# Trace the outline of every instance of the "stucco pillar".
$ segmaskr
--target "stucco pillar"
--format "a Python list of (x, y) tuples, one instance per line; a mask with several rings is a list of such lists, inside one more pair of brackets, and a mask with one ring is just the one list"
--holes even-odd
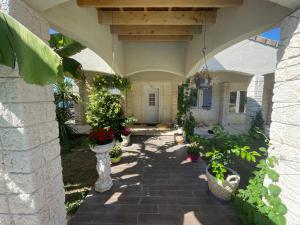
[[(63, 184), (59, 141), (58, 136), (58, 126), (56, 119), (54, 100), (51, 86), (42, 87), (25, 83), (18, 73), (18, 69), (13, 69), (6, 67), (0, 65), (0, 225), (66, 225), (66, 213), (64, 203), (65, 198)], [(22, 1), (7, 1), (0, 2), (0, 8), (15, 17), (40, 37), (45, 40), (48, 35), (48, 28), (47, 23), (40, 18), (38, 14), (25, 5)]]
[(263, 111), (262, 103), (263, 105), (264, 85), (264, 76), (258, 75), (252, 78), (248, 87), (247, 91), (247, 95), (246, 114), (246, 129), (249, 130), (251, 126), (252, 121), (255, 117), (258, 111)]
[(229, 109), (230, 91), (230, 83), (223, 83), (219, 86), (221, 87), (221, 92), (220, 96), (221, 96), (220, 104), (220, 108), (219, 121), (220, 125), (225, 126), (227, 126), (229, 123), (228, 114), (229, 116)]
[(300, 9), (297, 12), (285, 19), (282, 23), (282, 31), (278, 54), (278, 63), (275, 75), (275, 81), (274, 90), (272, 120), (270, 131), (271, 145), (269, 151), (271, 155), (276, 155), (280, 160), (277, 170), (280, 175), (279, 184), (282, 189), (281, 198), (288, 208), (287, 219), (287, 225), (291, 225), (300, 224), (300, 47)]
[(79, 94), (80, 100), (79, 102), (75, 104), (75, 120), (76, 124), (81, 125), (85, 125), (86, 123), (86, 113), (88, 97), (87, 96), (87, 87), (86, 80), (82, 80), (78, 82), (77, 81), (77, 85), (79, 90)]

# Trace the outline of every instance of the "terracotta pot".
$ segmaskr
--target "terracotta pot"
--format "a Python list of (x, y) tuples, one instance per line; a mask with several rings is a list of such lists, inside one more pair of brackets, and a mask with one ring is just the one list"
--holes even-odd
[(225, 168), (232, 174), (228, 176), (227, 177), (224, 181), (220, 181), (209, 172), (210, 167), (208, 166), (206, 169), (206, 174), (208, 182), (208, 186), (211, 193), (217, 197), (219, 199), (225, 201), (229, 201), (234, 192), (236, 191), (238, 187), (240, 182), (240, 178), (239, 174), (235, 171), (229, 168)]
[(121, 160), (121, 156), (113, 158), (111, 158), (111, 162), (112, 164), (116, 164), (120, 162)]

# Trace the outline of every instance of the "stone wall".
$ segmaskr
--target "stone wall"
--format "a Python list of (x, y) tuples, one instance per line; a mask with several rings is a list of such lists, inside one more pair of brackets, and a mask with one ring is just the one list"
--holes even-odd
[(270, 135), (272, 146), (270, 149), (270, 154), (277, 155), (280, 159), (280, 163), (277, 169), (280, 174), (280, 179), (279, 183), (282, 189), (282, 193), (281, 197), (288, 208), (287, 221), (288, 219), (288, 225), (295, 225), (300, 224), (300, 47), (300, 10), (288, 17), (282, 22), (282, 27), (281, 42), (279, 46), (277, 71), (276, 69), (275, 78), (272, 119)]
[[(42, 87), (25, 83), (18, 73), (18, 70), (0, 66), (0, 225), (66, 225), (66, 214), (64, 204), (65, 199), (63, 186), (60, 150), (58, 135), (58, 125), (56, 120), (54, 100), (51, 86)], [(48, 33), (48, 25), (40, 16), (20, 1), (6, 1), (1, 1), (1, 8), (20, 21), (37, 35), (46, 41), (49, 38)]]

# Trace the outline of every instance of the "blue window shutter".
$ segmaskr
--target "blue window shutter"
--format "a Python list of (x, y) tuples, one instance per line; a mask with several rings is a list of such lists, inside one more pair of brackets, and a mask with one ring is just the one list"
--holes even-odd
[(212, 106), (212, 87), (205, 89), (203, 89), (203, 109), (210, 110)]

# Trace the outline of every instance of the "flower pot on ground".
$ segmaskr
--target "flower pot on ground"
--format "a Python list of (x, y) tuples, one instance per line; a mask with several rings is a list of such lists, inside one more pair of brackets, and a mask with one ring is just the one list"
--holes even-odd
[(121, 133), (122, 137), (123, 140), (121, 144), (122, 144), (122, 146), (126, 147), (130, 145), (130, 140), (132, 132), (130, 128), (123, 128)]
[(191, 145), (187, 147), (187, 151), (188, 157), (189, 160), (196, 163), (197, 162), (198, 162), (200, 155), (200, 148), (198, 146), (191, 144)]
[(96, 182), (95, 185), (95, 191), (100, 192), (104, 192), (110, 190), (113, 184), (110, 175), (111, 174), (110, 159), (109, 152), (113, 149), (114, 143), (114, 133), (112, 129), (107, 130), (102, 128), (97, 130), (90, 133), (89, 138), (92, 144), (90, 146), (91, 150), (96, 153), (97, 163), (96, 167), (99, 177)]
[(231, 169), (226, 167), (227, 172), (224, 180), (221, 180), (217, 178), (213, 175), (212, 169), (209, 165), (206, 170), (206, 174), (208, 183), (208, 187), (211, 193), (219, 199), (225, 201), (229, 201), (234, 192), (236, 191), (238, 187), (240, 182), (240, 178), (239, 174), (235, 171)]
[(208, 182), (208, 187), (211, 193), (221, 200), (228, 201), (232, 198), (231, 197), (237, 189), (239, 185), (240, 181), (240, 177), (238, 173), (232, 169), (227, 166), (232, 164), (232, 155), (234, 154), (237, 156), (250, 162), (256, 162), (256, 157), (261, 155), (255, 151), (251, 151), (250, 146), (245, 146), (241, 147), (236, 145), (230, 148), (230, 149), (222, 151), (215, 149), (205, 155), (210, 158), (210, 161), (206, 171)]
[(122, 153), (121, 146), (119, 143), (116, 143), (113, 148), (111, 152), (110, 150), (109, 156), (110, 155), (112, 165), (113, 164), (115, 164), (120, 162), (121, 160)]
[(174, 136), (175, 141), (177, 144), (181, 144), (181, 145), (185, 143), (185, 138), (183, 134), (181, 134), (175, 133)]

